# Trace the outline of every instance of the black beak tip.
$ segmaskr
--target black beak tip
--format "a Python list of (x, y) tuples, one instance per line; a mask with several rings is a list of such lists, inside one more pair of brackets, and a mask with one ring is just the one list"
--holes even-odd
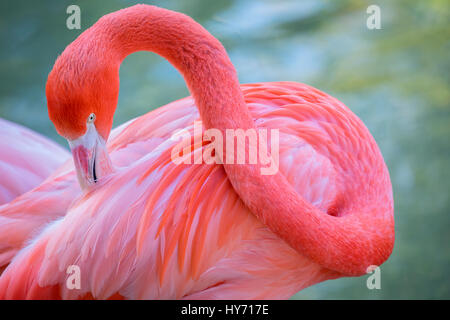
[(96, 164), (95, 159), (94, 157), (93, 170), (93, 177), (94, 183), (97, 183), (97, 179), (98, 180), (97, 178), (96, 169)]

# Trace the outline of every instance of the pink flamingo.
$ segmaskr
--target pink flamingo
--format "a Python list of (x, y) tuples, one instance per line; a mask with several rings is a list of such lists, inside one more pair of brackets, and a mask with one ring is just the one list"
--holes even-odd
[(9, 202), (18, 196), (28, 191), (37, 186), (65, 161), (69, 158), (69, 153), (56, 144), (37, 133), (18, 125), (0, 118), (0, 205)]
[[(358, 276), (364, 274), (369, 266), (382, 264), (390, 255), (394, 241), (393, 199), (388, 171), (376, 143), (363, 123), (339, 101), (316, 89), (302, 84), (286, 82), (239, 85), (236, 73), (222, 45), (201, 26), (185, 15), (148, 5), (137, 5), (104, 16), (64, 50), (49, 76), (47, 86), (49, 114), (58, 132), (69, 140), (79, 181), (84, 191), (69, 207), (64, 217), (50, 224), (16, 255), (0, 278), (0, 297), (10, 299), (60, 298), (195, 299), (238, 299), (287, 298), (301, 289), (318, 282), (343, 276)], [(228, 129), (275, 128), (280, 130), (280, 171), (274, 175), (260, 175), (261, 164), (222, 164), (175, 165), (171, 159), (171, 151), (176, 142), (169, 138), (176, 129), (187, 129), (192, 133), (193, 122), (201, 118), (206, 128)], [(153, 51), (163, 56), (183, 74), (192, 96), (169, 104), (130, 122), (106, 146), (118, 97), (120, 63), (129, 54), (139, 50)], [(80, 269), (79, 288), (67, 286), (67, 269), (75, 265)], [(195, 144), (193, 153), (200, 152), (207, 145)], [(110, 161), (107, 149), (113, 150)]]

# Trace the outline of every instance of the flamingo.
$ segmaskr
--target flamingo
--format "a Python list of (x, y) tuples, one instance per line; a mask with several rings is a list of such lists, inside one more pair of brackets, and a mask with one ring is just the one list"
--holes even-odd
[[(382, 264), (391, 254), (394, 242), (393, 195), (388, 171), (376, 142), (360, 119), (338, 100), (310, 86), (293, 82), (273, 82), (240, 85), (234, 68), (220, 42), (191, 18), (183, 14), (148, 5), (136, 5), (104, 16), (69, 45), (58, 58), (48, 78), (46, 89), (49, 115), (59, 134), (68, 139), (73, 155), (73, 164), (69, 165), (63, 178), (72, 183), (77, 178), (82, 189), (60, 218), (45, 226), (26, 246), (19, 250), (0, 278), (0, 299), (285, 299), (306, 287), (325, 280), (365, 274), (369, 266)], [(177, 142), (170, 138), (175, 131), (183, 129), (194, 135), (193, 122), (201, 119), (205, 129), (280, 129), (279, 171), (272, 175), (260, 175), (261, 164), (175, 164), (170, 156)], [(192, 96), (176, 101), (129, 122), (116, 133), (110, 133), (118, 96), (120, 63), (127, 55), (140, 50), (152, 51), (164, 57), (183, 75)], [(78, 267), (80, 285), (75, 288), (67, 285), (68, 271), (72, 266)], [(209, 143), (192, 143), (191, 154), (202, 152)]]
[(0, 187), (0, 205), (9, 202), (18, 196), (28, 191), (37, 186), (65, 161), (69, 158), (69, 153), (64, 149), (41, 135), (26, 128), (3, 119), (0, 119)]

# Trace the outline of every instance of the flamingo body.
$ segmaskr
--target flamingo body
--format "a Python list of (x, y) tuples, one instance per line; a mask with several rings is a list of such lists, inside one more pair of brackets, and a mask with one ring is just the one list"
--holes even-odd
[[(100, 299), (123, 297), (130, 299), (170, 299), (177, 298), (200, 299), (240, 299), (287, 298), (307, 286), (339, 275), (308, 260), (275, 235), (248, 211), (231, 186), (221, 165), (174, 165), (170, 159), (170, 151), (175, 143), (169, 137), (178, 129), (186, 128), (193, 133), (193, 123), (200, 118), (194, 100), (189, 97), (160, 108), (130, 122), (113, 132), (108, 148), (115, 164), (119, 167), (116, 173), (103, 183), (77, 199), (65, 214), (63, 205), (59, 214), (64, 217), (52, 223), (24, 249), (16, 257), (0, 279), (1, 298), (16, 299), (62, 298), (67, 299), (93, 297)], [(322, 143), (336, 139), (344, 130), (329, 131), (330, 122), (320, 119), (330, 113), (341, 112), (356, 120), (346, 107), (333, 98), (309, 86), (288, 82), (241, 85), (246, 102), (259, 127), (278, 128), (283, 123), (280, 134), (280, 168), (298, 192), (326, 213), (336, 202), (340, 190), (339, 175), (344, 168), (336, 167), (318, 151), (327, 146)], [(65, 284), (67, 277), (66, 270), (69, 265), (79, 265), (81, 272), (82, 285), (80, 290), (68, 290)], [(147, 212), (150, 216), (145, 244), (139, 255), (136, 249), (136, 237), (142, 218)], [(67, 185), (75, 185), (75, 175), (73, 171), (64, 175)], [(319, 143), (311, 144), (310, 135), (314, 135)], [(354, 130), (365, 130), (359, 121)], [(389, 206), (393, 201), (388, 197), (384, 200)], [(81, 192), (68, 188), (75, 195)]]

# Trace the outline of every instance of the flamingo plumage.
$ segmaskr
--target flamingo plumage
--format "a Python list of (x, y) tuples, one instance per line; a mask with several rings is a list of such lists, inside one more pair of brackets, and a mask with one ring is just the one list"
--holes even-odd
[[(185, 15), (148, 5), (137, 5), (105, 16), (70, 45), (57, 60), (47, 83), (49, 114), (59, 133), (68, 139), (72, 149), (77, 175), (84, 192), (71, 191), (76, 200), (62, 206), (61, 218), (49, 224), (17, 254), (0, 278), (0, 297), (8, 299), (64, 298), (191, 299), (248, 299), (287, 298), (303, 288), (318, 282), (343, 276), (361, 276), (370, 265), (380, 265), (390, 256), (394, 240), (393, 199), (388, 171), (376, 143), (363, 123), (343, 104), (329, 95), (306, 85), (292, 82), (280, 82), (239, 85), (234, 68), (220, 43), (198, 24)], [(193, 123), (201, 118), (206, 128), (264, 128), (280, 130), (280, 171), (274, 175), (264, 176), (259, 173), (260, 165), (204, 164), (176, 164), (171, 161), (171, 151), (176, 143), (170, 136), (179, 129), (185, 129), (194, 134)], [(153, 51), (167, 58), (184, 76), (192, 96), (169, 104), (131, 121), (109, 134), (118, 93), (118, 69), (125, 56), (137, 50)], [(75, 264), (81, 269), (81, 288), (72, 290), (66, 286), (67, 268)], [(64, 176), (72, 187), (76, 177), (71, 166)], [(208, 144), (194, 145), (191, 153), (201, 152)]]
[[(60, 146), (36, 132), (6, 120), (0, 118), (0, 211), (11, 211), (14, 205), (5, 205), (18, 199), (43, 182), (55, 170), (70, 158), (70, 154)], [(0, 275), (3, 268), (17, 252), (24, 239), (28, 238), (37, 225), (42, 223), (49, 214), (49, 211), (40, 213), (29, 220), (29, 212), (23, 211), (15, 216), (0, 214)]]
[(28, 191), (37, 186), (65, 161), (71, 156), (66, 150), (39, 134), (22, 126), (0, 118), (0, 205), (9, 202), (18, 196)]

